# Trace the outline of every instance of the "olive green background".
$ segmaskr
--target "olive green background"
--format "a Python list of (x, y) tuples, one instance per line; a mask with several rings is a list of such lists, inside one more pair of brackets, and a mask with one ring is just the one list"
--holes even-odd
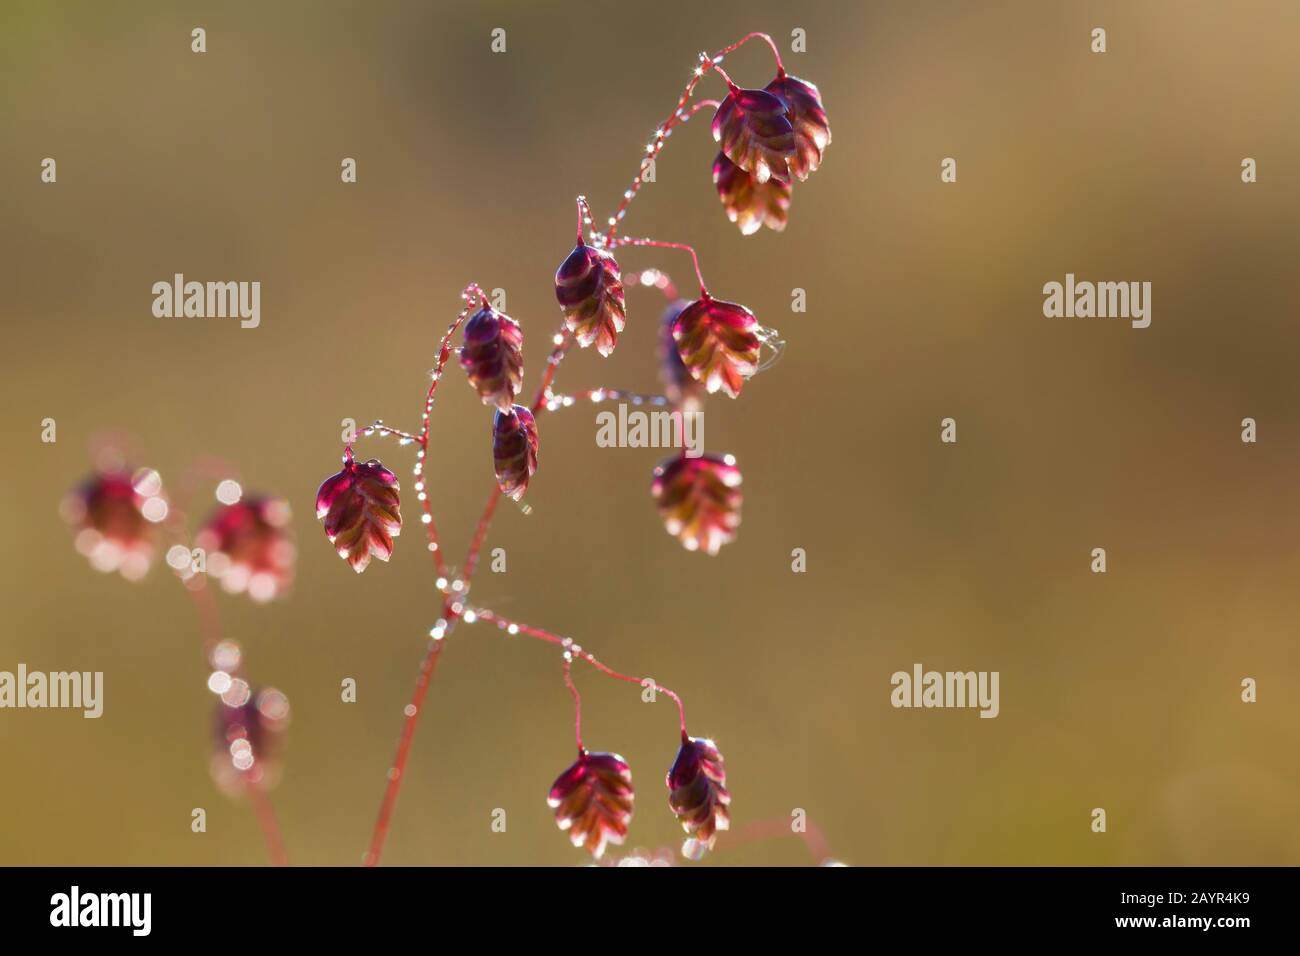
[[(663, 529), (647, 491), (658, 451), (597, 448), (592, 408), (540, 418), (541, 464), (526, 514), (504, 506), (488, 544), (508, 549), (508, 573), (480, 575), (474, 601), (573, 637), (622, 671), (651, 675), (684, 695), (692, 732), (714, 736), (726, 756), (737, 827), (805, 810), (840, 859), (855, 864), (1271, 864), (1300, 862), (1296, 579), (1300, 575), (1298, 317), (1300, 7), (1293, 3), (757, 3), (5, 3), (0, 13), (0, 391), (6, 461), (0, 669), (103, 670), (106, 713), (0, 711), (0, 864), (262, 864), (266, 858), (252, 813), (218, 795), (207, 774), (211, 698), (192, 609), (165, 566), (137, 585), (91, 571), (56, 514), (59, 497), (87, 472), (93, 435), (123, 428), (170, 484), (205, 455), (236, 461), (245, 486), (290, 498), (301, 552), (294, 593), (268, 608), (219, 594), (228, 635), (243, 642), (254, 678), (285, 690), (293, 705), (285, 781), (273, 795), (293, 863), (355, 865), (366, 843), (437, 600), (410, 484), (411, 450), (376, 441), (361, 447), (400, 472), (408, 523), (392, 561), (357, 577), (333, 554), (311, 512), (316, 485), (337, 468), (342, 417), (417, 428), (427, 370), (467, 281), (503, 288), (526, 333), (526, 391), (534, 389), (558, 318), (551, 275), (572, 244), (573, 196), (584, 192), (607, 215), (696, 60), (751, 30), (807, 30), (808, 53), (787, 55), (789, 70), (820, 85), (835, 133), (822, 170), (796, 187), (788, 230), (742, 238), (713, 193), (707, 114), (675, 133), (625, 231), (697, 244), (711, 292), (746, 304), (790, 342), (782, 362), (706, 412), (706, 445), (735, 455), (746, 479), (742, 531), (715, 559), (685, 552)], [(553, 648), (468, 625), (448, 645), (422, 720), (385, 861), (394, 864), (572, 864), (583, 858), (554, 827), (545, 790), (573, 758), (571, 707)], [(639, 791), (629, 849), (678, 843), (662, 780), (676, 748), (673, 707), (580, 667), (588, 745), (626, 756)], [(453, 369), (438, 400), (429, 483), (450, 555), (461, 554), (490, 486), (489, 415)], [(628, 328), (612, 359), (576, 352), (560, 371), (560, 390), (605, 386), (656, 391), (657, 293), (628, 290)], [(891, 709), (889, 675), (912, 667), (1001, 671), (1001, 715)], [(262, 281), (262, 324), (153, 318), (151, 285), (178, 272), (192, 279)], [(1043, 318), (1042, 285), (1065, 277), (1153, 282), (1153, 325)], [(797, 838), (720, 846), (714, 865), (809, 863)], [(726, 61), (742, 85), (767, 83), (771, 55), (754, 43)], [(626, 250), (624, 269), (663, 266), (689, 290), (689, 261), (679, 253)], [(1108, 549), (1109, 573), (1089, 573), (1091, 548)], [(1092, 27), (1108, 29), (1109, 53), (1089, 53)], [(339, 183), (342, 157), (358, 159), (359, 183)], [(1259, 680), (1259, 703), (1239, 702), (1244, 676)], [(958, 420), (958, 444), (939, 443), (943, 417)], [(208, 809), (208, 833), (190, 833), (191, 808)], [(1259, 421), (1258, 444), (1238, 440), (1244, 416)], [(1090, 833), (1091, 808), (1108, 810), (1109, 832)], [(958, 158), (958, 183), (938, 181), (945, 156)], [(1244, 156), (1259, 161), (1259, 183), (1240, 182)], [(207, 29), (208, 53), (190, 53), (192, 27)], [(58, 159), (57, 185), (38, 179), (45, 156)], [(507, 29), (508, 53), (489, 52), (492, 28)], [(58, 420), (57, 444), (39, 442), (45, 416)], [(358, 681), (358, 703), (340, 702), (342, 678)], [(807, 549), (808, 573), (791, 573), (792, 548)], [(792, 288), (807, 289), (807, 313), (790, 312)], [(493, 808), (507, 810), (507, 832), (491, 832)]]

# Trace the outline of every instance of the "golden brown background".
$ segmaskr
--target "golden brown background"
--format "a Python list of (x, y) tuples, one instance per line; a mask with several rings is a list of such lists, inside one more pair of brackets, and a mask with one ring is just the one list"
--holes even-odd
[[(106, 715), (96, 722), (67, 711), (0, 711), (0, 864), (259, 864), (266, 861), (253, 815), (217, 794), (206, 769), (210, 706), (192, 608), (163, 566), (137, 586), (93, 572), (73, 549), (56, 502), (89, 468), (88, 442), (105, 427), (130, 430), (169, 482), (204, 454), (238, 461), (246, 486), (290, 497), (302, 556), (294, 594), (267, 608), (219, 595), (230, 635), (243, 642), (255, 678), (286, 690), (294, 707), (285, 780), (274, 796), (294, 863), (355, 864), (364, 850), (436, 600), (410, 487), (411, 449), (366, 443), (401, 475), (409, 523), (392, 562), (358, 577), (332, 554), (312, 513), (314, 489), (338, 464), (341, 417), (416, 428), (427, 368), (466, 281), (504, 287), (525, 331), (530, 395), (558, 317), (550, 277), (572, 242), (573, 196), (584, 191), (602, 216), (612, 207), (700, 52), (755, 30), (807, 30), (808, 53), (787, 55), (789, 69), (821, 86), (835, 135), (822, 170), (796, 187), (789, 229), (745, 238), (725, 219), (709, 179), (713, 145), (703, 116), (675, 134), (625, 231), (698, 244), (712, 292), (744, 302), (790, 341), (783, 362), (707, 410), (707, 445), (736, 455), (746, 478), (742, 533), (714, 560), (685, 552), (664, 531), (646, 491), (658, 451), (597, 449), (590, 409), (544, 419), (531, 516), (506, 506), (488, 544), (509, 549), (508, 575), (482, 574), (474, 600), (573, 636), (623, 671), (649, 674), (684, 694), (693, 732), (715, 736), (726, 755), (737, 826), (805, 809), (840, 859), (857, 864), (1217, 864), (1300, 863), (1296, 619), (1300, 568), (1297, 231), (1300, 7), (1293, 3), (758, 3), (5, 3), (0, 14), (0, 261), (5, 527), (0, 668), (104, 670)], [(570, 705), (552, 649), (465, 625), (446, 651), (421, 724), (385, 862), (396, 864), (569, 864), (583, 859), (555, 829), (544, 793), (572, 757)], [(588, 744), (628, 758), (640, 793), (629, 849), (678, 843), (662, 780), (676, 747), (672, 708), (581, 667)], [(454, 372), (438, 400), (430, 481), (445, 542), (459, 556), (490, 486), (489, 416)], [(931, 668), (1001, 671), (1001, 716), (891, 709), (889, 675), (918, 661)], [(561, 390), (601, 385), (655, 391), (656, 295), (630, 289), (628, 330), (612, 360), (577, 352), (560, 372)], [(1069, 272), (1086, 279), (1152, 281), (1153, 325), (1043, 318), (1041, 286)], [(150, 286), (173, 276), (262, 281), (262, 324), (153, 318)], [(805, 864), (808, 853), (792, 836), (722, 849), (716, 864)], [(771, 57), (755, 43), (727, 60), (742, 85), (766, 83)], [(625, 269), (662, 265), (689, 289), (684, 256), (629, 249)], [(341, 157), (359, 160), (359, 184), (339, 183)], [(1259, 680), (1259, 704), (1239, 702), (1241, 677)], [(942, 417), (958, 419), (959, 444), (938, 442)], [(1109, 53), (1089, 53), (1091, 27), (1108, 29)], [(1088, 573), (1091, 548), (1108, 549), (1107, 575)], [(1259, 444), (1239, 442), (1242, 417), (1259, 420)], [(958, 183), (938, 182), (942, 157), (958, 158)], [(190, 833), (190, 808), (208, 809), (208, 833)], [(58, 159), (58, 185), (39, 182), (43, 157)], [(1259, 183), (1240, 183), (1242, 157), (1258, 159)], [(58, 444), (39, 443), (43, 417), (58, 419)], [(489, 31), (508, 30), (508, 53), (489, 53)], [(791, 548), (807, 548), (808, 573), (790, 573)], [(340, 703), (341, 678), (358, 680), (359, 702)], [(190, 53), (192, 27), (208, 30), (208, 53)], [(1109, 833), (1089, 832), (1095, 806), (1108, 809)], [(794, 286), (808, 289), (807, 314), (789, 312)], [(489, 828), (495, 807), (509, 813), (505, 835)]]

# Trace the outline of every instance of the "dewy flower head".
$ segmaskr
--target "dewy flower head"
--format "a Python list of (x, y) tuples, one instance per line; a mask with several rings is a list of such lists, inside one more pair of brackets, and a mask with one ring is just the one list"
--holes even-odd
[(554, 810), (558, 827), (569, 832), (572, 845), (584, 847), (597, 859), (601, 858), (608, 843), (623, 844), (632, 815), (634, 794), (628, 765), (619, 755), (611, 753), (592, 753), (585, 750), (579, 752), (578, 760), (556, 779), (549, 792), (548, 803)]
[(739, 227), (742, 234), (751, 235), (764, 226), (778, 232), (784, 230), (787, 225), (792, 192), (790, 183), (773, 178), (762, 184), (758, 183), (752, 175), (730, 161), (721, 151), (714, 160), (713, 179), (728, 218)]
[(129, 580), (138, 580), (146, 574), (153, 560), (157, 544), (157, 524), (167, 517), (169, 506), (163, 493), (160, 475), (152, 469), (141, 469), (133, 473), (126, 471), (110, 471), (96, 473), (65, 498), (61, 506), (61, 513), (72, 529), (77, 550), (89, 559), (93, 567), (104, 572), (118, 572)]
[(813, 83), (785, 74), (783, 69), (765, 90), (778, 97), (786, 107), (794, 131), (795, 149), (789, 160), (789, 169), (801, 181), (805, 181), (821, 164), (824, 149), (831, 141), (831, 132), (818, 88)]
[(221, 581), (223, 589), (231, 593), (246, 593), (259, 604), (282, 595), (292, 582), (296, 551), (289, 525), (290, 510), (287, 502), (282, 499), (257, 496), (246, 496), (231, 503), (221, 505), (209, 518), (195, 538), (195, 544), (207, 553), (207, 573)]
[(745, 381), (758, 370), (760, 351), (759, 325), (753, 313), (741, 305), (712, 298), (706, 294), (682, 310), (675, 320), (672, 333), (683, 363), (696, 380), (704, 384), (710, 393), (721, 390), (734, 399), (738, 397)]
[(607, 357), (612, 353), (625, 324), (625, 299), (619, 266), (612, 255), (580, 241), (560, 266), (555, 275), (555, 288), (557, 299), (566, 316), (566, 325), (584, 349), (594, 344), (601, 355)]
[(249, 781), (267, 789), (278, 782), (280, 753), (289, 717), (289, 703), (284, 694), (273, 688), (254, 690), (243, 678), (233, 677), (222, 683), (214, 713), (214, 749), (211, 761), (211, 770), (214, 780), (222, 790), (236, 796)]
[(317, 517), (323, 521), (325, 532), (339, 555), (359, 573), (365, 570), (372, 556), (386, 562), (391, 555), (394, 537), (400, 533), (401, 523), (398, 481), (395, 475), (374, 458), (362, 464), (357, 462), (349, 454), (342, 470), (324, 481), (317, 492), (316, 509)]
[(522, 385), (523, 369), (522, 346), (522, 330), (517, 322), (484, 302), (481, 308), (470, 317), (464, 328), (464, 344), (460, 356), (460, 362), (471, 384), (478, 392), (484, 404), (494, 405), (504, 412), (509, 412)]
[(520, 405), (515, 405), (508, 414), (498, 410), (494, 415), (493, 438), (494, 468), (499, 487), (502, 493), (517, 501), (521, 499), (538, 465), (538, 434), (534, 417), (530, 410)]
[(720, 547), (733, 539), (740, 522), (741, 494), (741, 473), (730, 456), (705, 455), (697, 458), (673, 456), (655, 468), (651, 490), (668, 532), (677, 537), (688, 550), (702, 550), (709, 554), (716, 554)]
[(691, 303), (679, 298), (667, 307), (661, 319), (661, 353), (660, 376), (664, 386), (666, 396), (672, 404), (688, 412), (697, 411), (702, 407), (708, 391), (703, 384), (697, 381), (682, 361), (673, 333), (673, 328), (678, 317)]
[(713, 847), (718, 832), (729, 828), (731, 796), (727, 789), (724, 761), (714, 742), (708, 739), (684, 736), (680, 750), (666, 777), (670, 805), (689, 837), (687, 855), (695, 855)]
[(752, 175), (756, 183), (764, 184), (771, 178), (789, 181), (788, 161), (795, 155), (796, 142), (794, 128), (787, 114), (787, 107), (779, 97), (767, 91), (734, 88), (718, 108), (713, 120), (712, 132), (722, 151), (733, 163)]

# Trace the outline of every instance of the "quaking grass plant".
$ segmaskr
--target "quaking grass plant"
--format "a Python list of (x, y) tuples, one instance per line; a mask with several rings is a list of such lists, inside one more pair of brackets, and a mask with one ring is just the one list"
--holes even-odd
[[(417, 431), (406, 431), (378, 422), (344, 436), (342, 469), (322, 482), (315, 509), (336, 552), (359, 574), (376, 558), (388, 561), (402, 526), (399, 480), (380, 460), (354, 458), (353, 446), (360, 437), (393, 438), (415, 448), (414, 485), (442, 600), (405, 717), (364, 863), (374, 867), (381, 859), (426, 695), (447, 640), (460, 624), (487, 624), (555, 646), (561, 652), (563, 680), (574, 702), (577, 757), (554, 781), (547, 796), (561, 830), (599, 861), (610, 844), (623, 844), (633, 814), (634, 792), (629, 764), (615, 753), (589, 751), (583, 744), (581, 696), (572, 677), (575, 660), (615, 680), (643, 685), (669, 697), (677, 707), (681, 743), (666, 778), (669, 806), (688, 835), (681, 853), (698, 860), (730, 825), (730, 800), (723, 758), (714, 741), (688, 733), (683, 701), (668, 687), (614, 670), (569, 637), (509, 618), (470, 600), (471, 586), (501, 497), (521, 501), (538, 470), (539, 418), (581, 402), (623, 401), (667, 407), (679, 419), (719, 391), (734, 399), (782, 344), (745, 306), (712, 296), (705, 283), (695, 249), (684, 243), (621, 236), (619, 229), (652, 164), (674, 131), (701, 110), (713, 109), (712, 133), (720, 148), (711, 171), (724, 211), (744, 234), (786, 227), (794, 180), (805, 181), (819, 166), (832, 136), (817, 86), (787, 74), (771, 36), (753, 32), (712, 55), (702, 53), (670, 115), (654, 129), (636, 176), (603, 226), (597, 228), (585, 197), (577, 197), (576, 243), (555, 272), (555, 293), (563, 318), (531, 403), (520, 404), (523, 370), (521, 324), (493, 307), (477, 283), (462, 290), (463, 307), (440, 340)], [(276, 863), (285, 860), (265, 791), (275, 778), (278, 743), (289, 705), (279, 692), (255, 689), (241, 676), (242, 656), (234, 643), (222, 640), (204, 578), (217, 577), (225, 589), (266, 601), (282, 594), (292, 578), (292, 545), (284, 502), (244, 494), (228, 477), (216, 487), (220, 508), (199, 531), (196, 550), (185, 544), (179, 509), (169, 509), (156, 472), (103, 467), (65, 509), (83, 550), (97, 567), (137, 577), (147, 568), (158, 524), (175, 540), (167, 557), (198, 602), (204, 625), (210, 689), (218, 695), (214, 775), (225, 790), (251, 795)], [(493, 416), (492, 451), (495, 481), (455, 577), (439, 540), (426, 466), (430, 457), (430, 422), (439, 385), (453, 356)], [(609, 358), (626, 323), (624, 276), (613, 253), (628, 246), (688, 252), (700, 290), (694, 300), (681, 299), (667, 274), (652, 268), (629, 276), (628, 283), (656, 287), (670, 302), (661, 319), (663, 395), (647, 396), (602, 387), (566, 395), (553, 390), (559, 368), (574, 343)], [(714, 554), (734, 537), (740, 521), (741, 473), (730, 455), (687, 456), (686, 449), (655, 467), (650, 488), (665, 526), (688, 549)], [(762, 89), (740, 88), (721, 65), (729, 54), (755, 38), (766, 42), (775, 59), (776, 76)], [(727, 86), (722, 100), (694, 99), (697, 86), (712, 72)]]

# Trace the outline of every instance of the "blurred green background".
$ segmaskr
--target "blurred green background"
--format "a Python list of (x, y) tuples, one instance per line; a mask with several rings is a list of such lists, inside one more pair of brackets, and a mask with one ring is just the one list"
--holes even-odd
[[(712, 292), (745, 303), (790, 342), (782, 362), (706, 412), (706, 445), (735, 455), (746, 479), (741, 535), (714, 559), (687, 553), (665, 533), (647, 492), (658, 451), (596, 448), (594, 408), (544, 418), (531, 515), (504, 506), (488, 545), (507, 548), (509, 573), (480, 575), (474, 601), (571, 636), (623, 671), (651, 675), (684, 695), (692, 732), (714, 736), (727, 758), (736, 827), (805, 810), (838, 858), (854, 864), (1293, 864), (1300, 862), (1296, 578), (1300, 573), (1297, 226), (1300, 7), (1293, 3), (473, 3), (9, 3), (0, 10), (0, 309), (6, 523), (0, 668), (104, 670), (106, 715), (0, 710), (0, 864), (260, 864), (266, 860), (253, 814), (220, 796), (207, 776), (210, 706), (193, 609), (161, 564), (139, 585), (95, 573), (73, 549), (56, 503), (90, 469), (89, 442), (101, 429), (127, 429), (170, 484), (204, 455), (236, 461), (245, 486), (291, 499), (301, 554), (294, 593), (267, 608), (219, 594), (228, 634), (243, 643), (254, 678), (285, 690), (293, 704), (285, 779), (273, 796), (295, 864), (357, 864), (365, 847), (437, 600), (410, 487), (411, 449), (362, 444), (400, 473), (408, 524), (391, 563), (357, 577), (333, 554), (311, 512), (317, 483), (338, 468), (340, 418), (416, 428), (433, 351), (467, 281), (503, 288), (525, 331), (526, 393), (534, 389), (558, 318), (551, 275), (572, 244), (573, 196), (584, 192), (606, 216), (703, 49), (715, 50), (753, 29), (809, 38), (787, 67), (821, 86), (835, 136), (822, 169), (795, 190), (788, 230), (743, 238), (724, 216), (709, 177), (715, 149), (703, 115), (675, 134), (624, 231), (697, 244)], [(462, 626), (445, 652), (420, 728), (384, 862), (392, 864), (569, 864), (584, 859), (554, 827), (545, 790), (572, 759), (571, 707), (554, 650), (480, 626)], [(588, 745), (627, 757), (640, 793), (628, 849), (679, 843), (662, 782), (676, 746), (673, 706), (579, 668)], [(447, 549), (461, 554), (490, 486), (489, 415), (454, 370), (438, 399), (429, 482)], [(628, 328), (611, 360), (576, 352), (560, 371), (560, 391), (606, 386), (656, 392), (657, 293), (628, 290)], [(1002, 715), (891, 709), (889, 676), (916, 661), (936, 670), (1000, 670)], [(1152, 281), (1153, 325), (1043, 318), (1041, 286), (1069, 272), (1085, 279)], [(153, 318), (151, 284), (178, 272), (198, 280), (261, 280), (262, 324)], [(793, 836), (721, 846), (712, 864), (805, 864), (810, 856)], [(742, 86), (767, 83), (771, 54), (752, 43), (726, 62)], [(624, 269), (663, 266), (688, 290), (689, 262), (679, 253), (625, 250)], [(1108, 549), (1110, 573), (1089, 574), (1091, 548)], [(1259, 704), (1239, 702), (1242, 677), (1259, 680)], [(359, 183), (339, 183), (341, 158), (358, 159)], [(1088, 52), (1092, 27), (1107, 28), (1109, 53)], [(1239, 442), (1242, 417), (1259, 421), (1259, 444)], [(957, 418), (959, 444), (938, 442), (944, 416)], [(1091, 808), (1107, 808), (1109, 833), (1089, 832)], [(940, 184), (939, 162), (958, 158), (958, 183)], [(208, 833), (190, 833), (191, 808), (208, 809)], [(1259, 183), (1240, 183), (1244, 156), (1259, 161)], [(38, 179), (45, 156), (58, 159), (58, 185)], [(39, 442), (44, 417), (58, 420), (58, 444)], [(193, 27), (207, 29), (207, 54), (189, 52)], [(342, 678), (357, 679), (358, 703), (340, 702)], [(790, 572), (793, 547), (807, 549), (808, 573)], [(793, 287), (807, 289), (808, 312), (789, 311)], [(494, 27), (507, 30), (507, 53), (489, 52)], [(493, 809), (507, 810), (507, 832), (491, 831)]]

